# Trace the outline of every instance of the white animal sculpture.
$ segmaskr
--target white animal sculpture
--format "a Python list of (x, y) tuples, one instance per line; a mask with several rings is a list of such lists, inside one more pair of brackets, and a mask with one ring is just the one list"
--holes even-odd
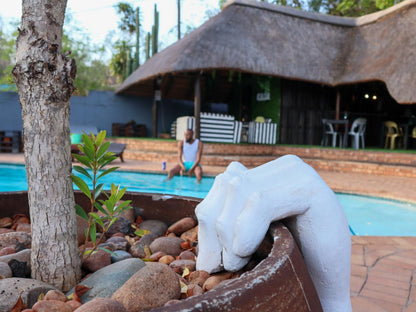
[(232, 162), (222, 174), (218, 175), (208, 195), (196, 208), (196, 213), (199, 223), (199, 252), (196, 269), (211, 273), (225, 269), (229, 271), (237, 271), (245, 265), (262, 241), (271, 222), (283, 219), (298, 243), (303, 255), (309, 272), (325, 312), (352, 312), (350, 297), (350, 269), (351, 243), (348, 223), (342, 208), (334, 192), (330, 189), (313, 168), (294, 155), (286, 155), (263, 165), (249, 170), (238, 162)]

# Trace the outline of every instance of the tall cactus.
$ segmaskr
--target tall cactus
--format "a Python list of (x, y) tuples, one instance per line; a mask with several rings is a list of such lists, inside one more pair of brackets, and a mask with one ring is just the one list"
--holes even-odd
[(177, 0), (177, 24), (178, 22), (177, 29), (178, 27), (177, 32), (178, 40), (181, 39), (181, 0)]
[(148, 31), (146, 38), (146, 59), (147, 61), (150, 57), (150, 47), (151, 39), (151, 35)]
[(154, 8), (154, 24), (152, 27), (152, 56), (156, 54), (158, 51), (158, 41), (159, 23), (159, 13), (157, 10), (157, 6), (155, 3)]
[(136, 41), (135, 55), (134, 62), (134, 68), (138, 68), (140, 65), (140, 28), (139, 11), (139, 7), (136, 7), (135, 16), (135, 23)]

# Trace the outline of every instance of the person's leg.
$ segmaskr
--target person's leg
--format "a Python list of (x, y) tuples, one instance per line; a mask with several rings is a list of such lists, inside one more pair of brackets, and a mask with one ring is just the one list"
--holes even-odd
[(198, 182), (200, 182), (202, 178), (202, 167), (198, 165), (195, 169), (194, 172)]
[(173, 176), (181, 171), (181, 166), (178, 164), (170, 170), (168, 174), (167, 180), (170, 180)]

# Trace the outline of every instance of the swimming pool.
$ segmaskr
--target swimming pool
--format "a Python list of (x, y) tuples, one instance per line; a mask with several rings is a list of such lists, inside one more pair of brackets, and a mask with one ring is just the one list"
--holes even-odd
[[(343, 207), (351, 228), (355, 235), (409, 236), (416, 236), (416, 205), (398, 201), (384, 199), (380, 198), (338, 193), (337, 195)], [(214, 181), (214, 178), (208, 177), (204, 177), (200, 184), (196, 183), (196, 179), (194, 178), (175, 176), (171, 181), (166, 181), (166, 175), (142, 173), (116, 171), (102, 178), (101, 182), (105, 184), (109, 188), (112, 183), (126, 187), (128, 191), (137, 192), (151, 192), (204, 198), (210, 189)], [(26, 174), (24, 165), (18, 165), (0, 164), (0, 191), (20, 191), (27, 190)]]

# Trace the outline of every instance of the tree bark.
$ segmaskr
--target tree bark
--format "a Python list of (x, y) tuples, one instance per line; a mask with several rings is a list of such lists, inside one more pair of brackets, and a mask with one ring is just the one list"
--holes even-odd
[(69, 120), (71, 95), (74, 89), (73, 85), (76, 69), (74, 61), (62, 55), (62, 30), (67, 0), (22, 0), (22, 18), (16, 45), (16, 65), (13, 70), (22, 108), (25, 159), (28, 183), (28, 192), (32, 230), (32, 248), (31, 257), (32, 277), (53, 285), (66, 291), (76, 284), (81, 275), (77, 238), (73, 188), (70, 177), (72, 165), (71, 161)]

